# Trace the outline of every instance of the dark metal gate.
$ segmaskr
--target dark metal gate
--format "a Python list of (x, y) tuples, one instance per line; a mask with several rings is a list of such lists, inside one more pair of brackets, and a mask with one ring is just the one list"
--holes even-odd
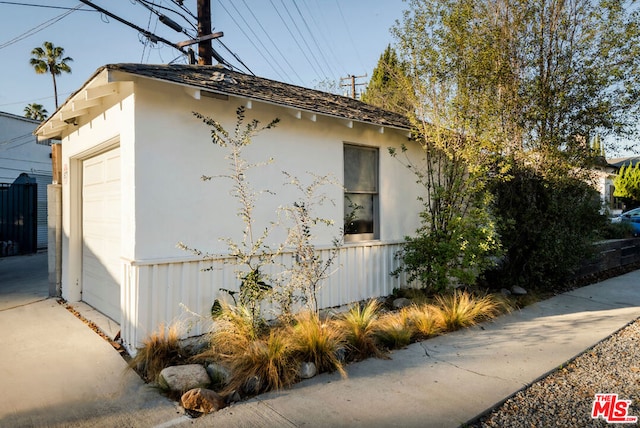
[(23, 173), (11, 184), (0, 184), (0, 257), (37, 252), (37, 185), (35, 179)]

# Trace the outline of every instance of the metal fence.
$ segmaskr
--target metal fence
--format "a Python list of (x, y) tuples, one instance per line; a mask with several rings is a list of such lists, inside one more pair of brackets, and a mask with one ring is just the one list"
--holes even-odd
[(30, 178), (21, 176), (13, 184), (0, 184), (0, 257), (37, 252), (37, 184)]

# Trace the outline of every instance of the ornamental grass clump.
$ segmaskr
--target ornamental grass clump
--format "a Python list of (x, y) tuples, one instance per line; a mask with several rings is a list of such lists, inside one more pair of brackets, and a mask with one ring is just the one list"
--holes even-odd
[(292, 325), (289, 329), (290, 339), (292, 341), (297, 359), (301, 362), (313, 362), (316, 366), (318, 372), (329, 372), (338, 371), (342, 377), (346, 377), (346, 373), (343, 367), (343, 364), (339, 356), (346, 347), (346, 341), (344, 332), (337, 323), (329, 321), (323, 322), (315, 312), (310, 311), (306, 311), (296, 315)]
[(407, 325), (410, 327), (413, 340), (423, 340), (437, 335), (443, 331), (444, 325), (441, 312), (431, 304), (422, 304), (420, 305), (412, 305), (401, 309), (406, 320)]
[(240, 390), (248, 394), (255, 394), (270, 390), (277, 390), (290, 385), (297, 379), (298, 365), (294, 357), (292, 345), (286, 333), (280, 329), (274, 329), (265, 337), (248, 340), (244, 349), (226, 359), (226, 366), (231, 370), (232, 376), (224, 392), (238, 391)]
[(378, 329), (378, 320), (380, 309), (380, 304), (377, 300), (373, 299), (363, 306), (357, 304), (352, 307), (336, 321), (337, 325), (341, 327), (345, 333), (350, 355), (355, 360), (361, 360), (371, 356), (384, 357), (384, 353), (380, 350), (376, 334)]
[(406, 311), (399, 311), (385, 314), (379, 318), (376, 335), (380, 344), (389, 349), (396, 349), (404, 347), (411, 343), (412, 331)]
[(473, 326), (479, 322), (493, 318), (503, 311), (504, 305), (491, 295), (476, 297), (465, 291), (461, 292), (456, 290), (451, 294), (436, 296), (436, 307), (442, 318), (443, 325), (446, 330), (451, 331), (466, 327)]
[(165, 368), (175, 364), (180, 364), (186, 357), (185, 352), (180, 341), (180, 326), (177, 324), (173, 324), (167, 327), (162, 324), (143, 341), (143, 346), (139, 348), (134, 358), (129, 362), (129, 366), (139, 371), (142, 377), (149, 382), (157, 382), (160, 372)]

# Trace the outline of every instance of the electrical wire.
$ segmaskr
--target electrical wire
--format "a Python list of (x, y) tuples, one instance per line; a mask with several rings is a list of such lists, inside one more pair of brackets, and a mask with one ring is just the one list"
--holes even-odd
[[(287, 65), (292, 71), (296, 76), (300, 82), (303, 82), (302, 78), (298, 75), (295, 69), (289, 62), (287, 58), (281, 51), (278, 46), (273, 40), (268, 32), (266, 31), (261, 22), (255, 15), (252, 10), (247, 4), (245, 0), (241, 0), (259, 26), (273, 46), (274, 46), (276, 50), (284, 60)], [(288, 80), (291, 81), (291, 79)]]
[(58, 22), (82, 7), (81, 3), (74, 8), (70, 9), (63, 13), (40, 24), (4, 43), (0, 44), (0, 49), (7, 47), (27, 38), (33, 35)]
[[(243, 27), (237, 22), (235, 18), (221, 1), (219, 1), (220, 6), (224, 9), (227, 14), (245, 37), (258, 53), (279, 77), (283, 82), (285, 79), (282, 75), (273, 65), (276, 61), (274, 60), (270, 61), (264, 54), (261, 49), (257, 47), (252, 38), (248, 36)], [(290, 79), (287, 81), (291, 81)]]
[(241, 59), (224, 44), (221, 40), (217, 39), (216, 39), (220, 45), (221, 44), (240, 64), (247, 70), (248, 72), (254, 76), (255, 76), (255, 74)]
[[(193, 30), (198, 31), (197, 26), (196, 26), (183, 14), (171, 8), (150, 2), (149, 2), (145, 0), (136, 0), (142, 3), (151, 3), (151, 5), (157, 8), (169, 11), (179, 16), (185, 20), (192, 28)], [(196, 19), (197, 21), (197, 17), (193, 17)]]
[[(75, 10), (75, 8), (56, 6), (37, 4), (24, 3), (7, 1), (0, 1), (0, 4), (23, 6), (42, 8), (56, 9), (63, 10)], [(80, 9), (80, 11), (85, 12), (89, 12), (96, 13), (98, 12), (94, 10), (84, 9)]]
[[(319, 44), (305, 18), (297, 4), (295, 0), (292, 0), (292, 2), (301, 19), (317, 49), (317, 50), (325, 64), (332, 74), (334, 79), (337, 79), (337, 75), (330, 65)], [(324, 76), (327, 77), (329, 76)]]
[(331, 28), (327, 25), (321, 26), (316, 19), (316, 15), (317, 17), (324, 18), (323, 12), (323, 8), (319, 7), (317, 2), (315, 3), (318, 13), (313, 13), (306, 0), (303, 0), (303, 4), (305, 7), (309, 16), (311, 17), (312, 21), (319, 33), (322, 38), (324, 43), (328, 48), (329, 53), (333, 59), (333, 63), (339, 66), (342, 65), (342, 73), (338, 74), (349, 74), (347, 69), (344, 67), (343, 62), (338, 59), (335, 53), (337, 50), (335, 46), (330, 43), (328, 39), (324, 35), (330, 31), (323, 31)]
[(327, 75), (326, 71), (325, 71), (316, 57), (313, 51), (309, 45), (306, 38), (302, 32), (299, 28), (289, 9), (284, 2), (284, 0), (280, 0), (282, 5), (294, 26), (297, 31), (310, 54), (313, 59), (323, 75), (326, 77)]
[(315, 67), (298, 41), (298, 39), (293, 33), (289, 27), (286, 21), (282, 15), (273, 2), (273, 0), (269, 0), (272, 6), (278, 15), (292, 38), (295, 42), (299, 49), (302, 53), (308, 63), (317, 75), (321, 75), (320, 74)]

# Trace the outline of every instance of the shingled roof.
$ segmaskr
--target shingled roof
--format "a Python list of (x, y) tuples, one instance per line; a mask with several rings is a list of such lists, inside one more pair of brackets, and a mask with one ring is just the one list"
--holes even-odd
[(411, 124), (407, 118), (399, 114), (381, 109), (351, 98), (293, 85), (234, 71), (218, 66), (184, 65), (155, 65), (124, 63), (103, 66), (108, 70), (124, 72), (146, 77), (190, 86), (217, 93), (244, 97), (253, 100), (266, 102), (306, 111), (350, 120), (403, 129), (411, 129)]

